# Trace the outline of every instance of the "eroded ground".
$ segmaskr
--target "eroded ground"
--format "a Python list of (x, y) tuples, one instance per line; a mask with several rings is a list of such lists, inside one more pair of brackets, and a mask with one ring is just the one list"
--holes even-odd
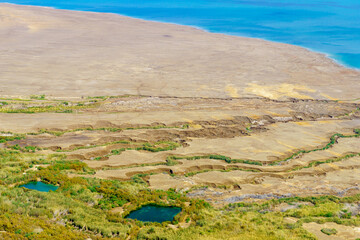
[(53, 99), (39, 96), (25, 100), (15, 99), (2, 100), (1, 128), (4, 136), (20, 136), (17, 140), (4, 142), (3, 147), (14, 148), (34, 148), (36, 152), (48, 154), (57, 153), (65, 154), (69, 160), (81, 160), (96, 171), (90, 177), (108, 179), (129, 180), (135, 176), (139, 176), (148, 182), (150, 188), (166, 190), (172, 188), (178, 191), (188, 191), (188, 196), (205, 199), (215, 205), (221, 206), (245, 200), (276, 198), (288, 196), (332, 195), (343, 196), (360, 192), (359, 180), (360, 156), (360, 116), (359, 105), (355, 102), (300, 100), (277, 101), (263, 98), (237, 98), (221, 99), (132, 96), (85, 98), (74, 101)]

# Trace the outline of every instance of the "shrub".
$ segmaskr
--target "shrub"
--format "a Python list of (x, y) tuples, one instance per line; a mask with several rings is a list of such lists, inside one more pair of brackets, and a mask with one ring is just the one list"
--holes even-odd
[(337, 234), (337, 230), (333, 228), (324, 228), (320, 230), (322, 231), (320, 232), (322, 232), (327, 235), (333, 235)]

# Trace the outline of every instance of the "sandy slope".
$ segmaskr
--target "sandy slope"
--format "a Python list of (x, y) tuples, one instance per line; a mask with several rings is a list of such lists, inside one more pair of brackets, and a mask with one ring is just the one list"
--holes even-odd
[(184, 26), (146, 21), (112, 14), (69, 11), (46, 8), (0, 4), (0, 95), (20, 95), (41, 94), (61, 96), (140, 94), (178, 96), (238, 97), (258, 95), (276, 99), (288, 97), (305, 98), (324, 98), (353, 99), (359, 97), (360, 72), (347, 69), (336, 64), (324, 56), (299, 47), (260, 40), (215, 34)]

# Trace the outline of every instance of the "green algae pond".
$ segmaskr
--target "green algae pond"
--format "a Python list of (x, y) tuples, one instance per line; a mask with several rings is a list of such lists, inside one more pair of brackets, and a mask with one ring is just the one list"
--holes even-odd
[(182, 209), (178, 207), (168, 207), (153, 205), (145, 205), (139, 209), (131, 212), (126, 218), (134, 219), (145, 222), (157, 222), (161, 223), (167, 221), (172, 221), (176, 215), (182, 211)]
[(39, 181), (37, 182), (30, 182), (26, 184), (22, 185), (19, 186), (22, 187), (33, 190), (36, 190), (41, 192), (45, 192), (54, 191), (58, 189), (58, 186), (53, 185), (51, 184), (47, 184)]

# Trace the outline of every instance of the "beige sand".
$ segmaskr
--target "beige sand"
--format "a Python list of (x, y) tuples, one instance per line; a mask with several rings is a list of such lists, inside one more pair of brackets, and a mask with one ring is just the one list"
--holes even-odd
[(353, 99), (359, 97), (360, 72), (348, 69), (338, 65), (323, 55), (296, 46), (253, 39), (208, 33), (191, 27), (140, 20), (113, 14), (69, 11), (38, 7), (20, 6), (2, 3), (0, 7), (0, 63), (0, 95), (19, 95), (42, 94), (57, 96), (75, 96), (136, 94), (176, 96), (232, 97), (261, 96), (277, 99), (292, 97), (298, 98), (337, 99)]

